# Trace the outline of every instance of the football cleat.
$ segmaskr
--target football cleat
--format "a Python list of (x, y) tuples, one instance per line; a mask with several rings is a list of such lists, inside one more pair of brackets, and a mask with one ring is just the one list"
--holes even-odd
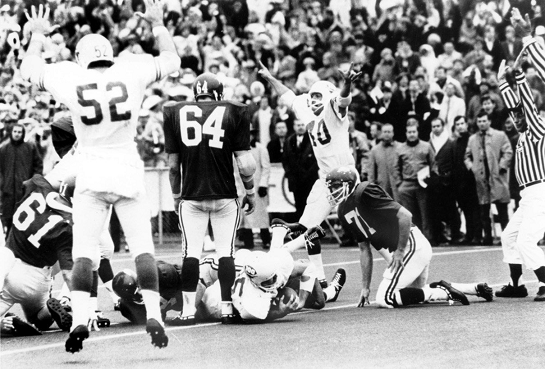
[(242, 323), (241, 322), (241, 317), (236, 314), (223, 314), (221, 317), (221, 323), (225, 325)]
[(485, 283), (479, 283), (476, 288), (477, 290), (477, 296), (483, 298), (487, 301), (489, 302), (493, 300), (493, 296), (494, 292), (492, 288), (487, 285), (489, 284)]
[(35, 327), (34, 325), (29, 323), (18, 316), (17, 315), (8, 313), (6, 316), (13, 316), (12, 320), (13, 330), (11, 333), (15, 336), (27, 336), (42, 335), (42, 332)]
[(87, 325), (78, 325), (71, 333), (70, 331), (69, 337), (65, 344), (65, 348), (67, 352), (74, 353), (78, 352), (83, 349), (82, 342), (89, 337), (89, 331)]
[(271, 228), (279, 227), (283, 227), (287, 229), (288, 231), (288, 236), (293, 239), (304, 233), (307, 229), (305, 226), (299, 223), (288, 223), (281, 219), (277, 218), (276, 218), (272, 220), (271, 224)]
[(331, 285), (335, 288), (335, 294), (333, 298), (328, 301), (328, 302), (332, 302), (336, 301), (346, 281), (346, 273), (344, 269), (342, 268), (338, 268), (330, 284)]
[(146, 328), (146, 332), (151, 335), (151, 343), (156, 347), (160, 348), (167, 347), (168, 343), (168, 336), (166, 336), (164, 328), (160, 322), (153, 318), (147, 320)]
[(195, 316), (193, 315), (185, 316), (179, 315), (171, 319), (166, 322), (168, 325), (175, 326), (191, 326), (196, 324)]
[(516, 287), (514, 287), (510, 284), (509, 284), (507, 285), (502, 286), (501, 290), (495, 292), (496, 297), (511, 298), (522, 298), (528, 296), (528, 292), (524, 284)]
[(441, 282), (434, 282), (430, 284), (431, 289), (432, 288), (440, 288), (446, 291), (448, 295), (448, 302), (452, 302), (456, 301), (462, 303), (462, 305), (468, 305), (470, 304), (465, 294), (458, 290), (454, 288), (453, 288), (451, 284), (443, 280), (439, 281)]
[(111, 324), (109, 319), (104, 317), (102, 311), (95, 311), (97, 319), (97, 324), (99, 328), (110, 327), (110, 323)]
[(540, 286), (542, 287), (539, 287), (536, 297), (535, 296), (534, 301), (541, 302), (545, 301), (545, 286)]
[(65, 331), (69, 331), (72, 324), (72, 316), (67, 312), (65, 307), (60, 303), (60, 301), (54, 298), (51, 298), (47, 300), (46, 304), (51, 316), (61, 330)]

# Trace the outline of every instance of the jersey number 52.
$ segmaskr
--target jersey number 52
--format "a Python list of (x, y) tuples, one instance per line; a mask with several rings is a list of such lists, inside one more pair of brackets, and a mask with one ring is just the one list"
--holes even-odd
[[(106, 90), (109, 96), (111, 96), (108, 104), (111, 120), (112, 122), (125, 121), (131, 119), (131, 111), (129, 110), (120, 113), (118, 104), (126, 102), (128, 98), (127, 86), (121, 82), (111, 82), (106, 85)], [(99, 92), (97, 83), (93, 83), (76, 87), (78, 102), (82, 107), (94, 107), (94, 114), (80, 117), (82, 122), (87, 125), (95, 125), (101, 123), (103, 119), (103, 114), (100, 102), (95, 99), (84, 96), (89, 91), (95, 91)]]
[[(182, 142), (187, 146), (196, 146), (202, 141), (205, 136), (209, 136), (208, 145), (211, 147), (220, 149), (223, 148), (223, 143), (221, 139), (225, 134), (225, 130), (221, 128), (226, 108), (222, 106), (216, 107), (208, 117), (205, 122), (201, 126), (202, 111), (200, 107), (195, 105), (184, 105), (179, 111), (180, 129)], [(199, 120), (193, 120), (189, 118), (191, 116)]]

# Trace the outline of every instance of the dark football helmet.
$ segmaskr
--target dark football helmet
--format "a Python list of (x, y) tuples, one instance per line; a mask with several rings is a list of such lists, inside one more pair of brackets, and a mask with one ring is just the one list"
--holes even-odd
[(142, 299), (137, 282), (137, 277), (133, 270), (128, 269), (124, 269), (115, 275), (112, 281), (112, 287), (114, 291), (120, 298), (125, 299), (131, 301), (138, 301)]
[(330, 194), (328, 195), (328, 199), (333, 206), (337, 205), (346, 199), (354, 190), (359, 181), (359, 176), (355, 169), (350, 167), (340, 167), (331, 171), (326, 177), (326, 184), (329, 190)]
[(211, 73), (203, 73), (195, 79), (192, 87), (196, 102), (200, 98), (205, 97), (209, 97), (216, 101), (222, 100), (223, 96), (223, 84), (218, 80), (217, 76)]

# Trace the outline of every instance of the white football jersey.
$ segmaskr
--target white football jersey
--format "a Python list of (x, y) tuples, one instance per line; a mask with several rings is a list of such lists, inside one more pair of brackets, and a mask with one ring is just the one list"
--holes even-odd
[(120, 58), (109, 68), (103, 72), (91, 69), (85, 69), (73, 62), (63, 62), (45, 65), (36, 82), (39, 87), (50, 92), (58, 102), (65, 104), (71, 112), (79, 148), (84, 150), (90, 147), (108, 149), (126, 149), (136, 151), (135, 139), (138, 115), (147, 85), (161, 78), (161, 67), (157, 60), (150, 55), (139, 55), (131, 54)]
[(250, 280), (250, 277), (243, 273), (241, 273), (237, 278), (233, 287), (232, 299), (234, 308), (239, 312), (242, 319), (247, 320), (265, 320), (269, 312), (272, 299), (274, 298), (276, 294), (263, 291), (255, 286)]
[(319, 168), (319, 174), (322, 179), (332, 170), (341, 166), (355, 166), (355, 161), (350, 149), (349, 142), (349, 122), (347, 114), (343, 118), (339, 112), (339, 107), (337, 101), (337, 96), (333, 96), (330, 100), (324, 103), (324, 108), (320, 114), (316, 116), (308, 105), (308, 94), (304, 94), (297, 96), (292, 92), (283, 94), (282, 98), (291, 109), (295, 112), (296, 116), (306, 124), (311, 141), (313, 149)]

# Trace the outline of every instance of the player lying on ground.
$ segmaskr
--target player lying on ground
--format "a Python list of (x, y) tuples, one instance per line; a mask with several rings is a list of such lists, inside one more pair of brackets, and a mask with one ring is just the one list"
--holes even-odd
[(418, 228), (412, 224), (412, 214), (394, 200), (379, 186), (366, 181), (359, 183), (357, 175), (351, 167), (340, 167), (330, 172), (327, 176), (326, 183), (329, 189), (331, 202), (338, 205), (338, 217), (352, 232), (359, 244), (363, 286), (359, 303), (360, 308), (369, 304), (370, 287), (373, 265), (373, 257), (371, 251), (371, 245), (381, 254), (388, 264), (377, 291), (376, 302), (379, 307), (391, 308), (431, 301), (456, 301), (466, 305), (470, 304), (465, 294), (476, 295), (489, 301), (493, 300), (493, 291), (486, 283), (466, 284), (453, 284), (443, 281), (427, 284), (428, 272), (432, 254), (431, 245)]
[[(308, 229), (322, 223), (333, 209), (327, 198), (327, 189), (325, 185), (325, 176), (333, 169), (342, 166), (349, 166), (355, 168), (355, 161), (349, 145), (349, 121), (347, 113), (351, 98), (350, 90), (352, 82), (356, 80), (361, 76), (361, 72), (353, 71), (352, 66), (346, 71), (340, 71), (344, 82), (342, 87), (339, 91), (333, 84), (327, 81), (319, 81), (313, 84), (307, 94), (296, 95), (287, 87), (274, 77), (264, 65), (260, 63), (259, 74), (270, 83), (277, 93), (295, 113), (299, 119), (305, 123), (319, 168), (319, 178), (315, 183), (307, 199), (307, 203), (299, 223)], [(310, 261), (316, 265), (319, 279), (326, 285), (320, 243), (318, 239), (311, 250), (307, 248)], [(291, 251), (305, 247), (305, 242), (302, 235), (287, 246)], [(277, 246), (281, 246), (283, 241), (279, 240)]]
[[(330, 286), (323, 291), (312, 271), (314, 267), (306, 260), (294, 261), (290, 253), (285, 249), (275, 249), (269, 253), (240, 250), (236, 253), (235, 261), (237, 276), (232, 289), (232, 297), (235, 310), (243, 321), (269, 321), (281, 318), (290, 313), (304, 307), (322, 309), (325, 303), (336, 300), (346, 280), (344, 270), (338, 269)], [(221, 320), (221, 295), (218, 274), (219, 255), (214, 253), (202, 259), (200, 265), (200, 281), (197, 296), (196, 316), (198, 321), (213, 320)], [(137, 324), (143, 324), (145, 320), (145, 308), (142, 303), (134, 272), (125, 270), (114, 276), (113, 288), (120, 297), (119, 309), (124, 317)], [(157, 261), (163, 316), (170, 310), (177, 311), (182, 310), (181, 281), (182, 276), (180, 266)], [(166, 323), (170, 325), (183, 325), (182, 319), (178, 316)]]

